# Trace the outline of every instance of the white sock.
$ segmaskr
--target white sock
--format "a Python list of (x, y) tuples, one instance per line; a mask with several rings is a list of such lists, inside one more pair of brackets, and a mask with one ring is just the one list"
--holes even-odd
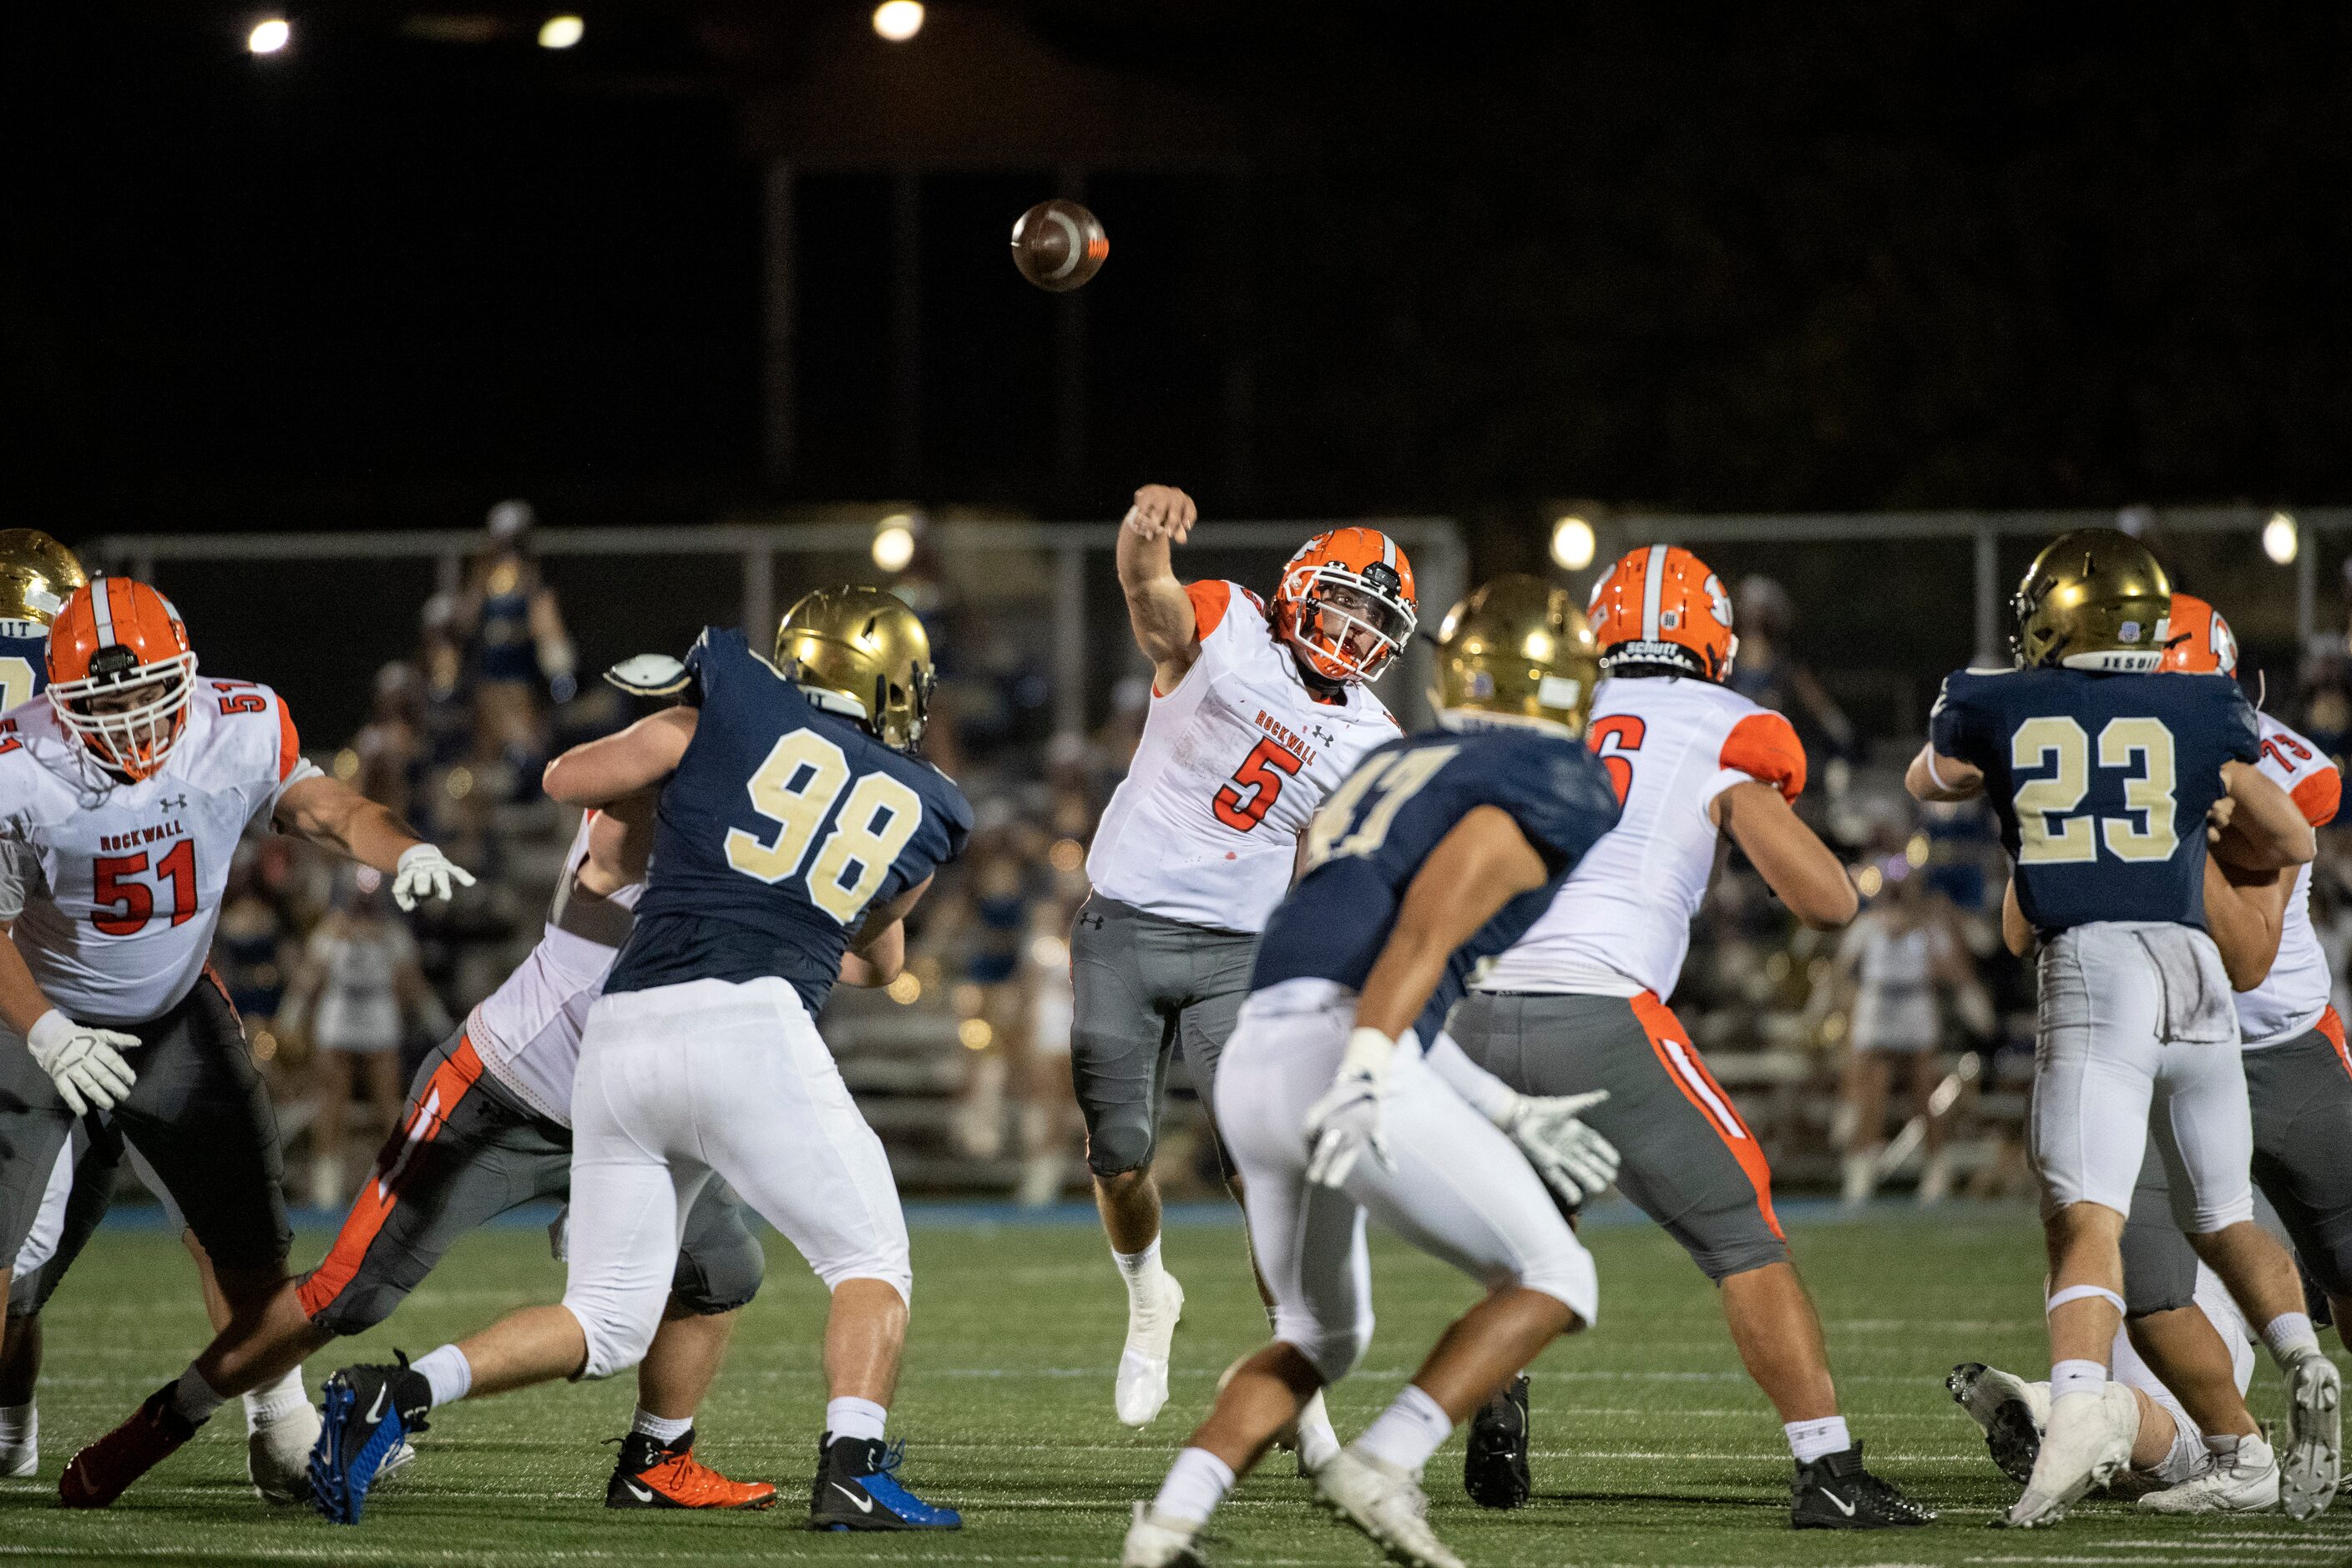
[(226, 1400), (226, 1396), (215, 1390), (192, 1363), (183, 1373), (174, 1386), (171, 1403), (174, 1410), (192, 1424), (203, 1424)]
[(25, 1446), (37, 1442), (38, 1430), (37, 1405), (33, 1401), (18, 1405), (0, 1406), (0, 1446)]
[(1163, 1274), (1160, 1240), (1157, 1237), (1143, 1249), (1132, 1254), (1115, 1251), (1111, 1255), (1126, 1281), (1131, 1299), (1146, 1282), (1156, 1282)]
[(2307, 1350), (2317, 1351), (2318, 1342), (2309, 1316), (2303, 1312), (2287, 1312), (2273, 1318), (2263, 1330), (2263, 1336), (2281, 1366)]
[(1433, 1399), (1416, 1385), (1408, 1384), (1390, 1406), (1355, 1440), (1353, 1447), (1360, 1452), (1417, 1475), (1452, 1431), (1454, 1421)]
[(1164, 1517), (1198, 1524), (1205, 1521), (1235, 1485), (1235, 1474), (1223, 1461), (1203, 1448), (1187, 1447), (1179, 1453), (1153, 1504), (1153, 1511)]
[(646, 1435), (665, 1445), (671, 1445), (692, 1430), (694, 1423), (692, 1417), (674, 1420), (655, 1415), (639, 1405), (635, 1410), (631, 1429), (633, 1433)]
[(299, 1408), (308, 1406), (308, 1398), (302, 1380), (301, 1367), (298, 1364), (270, 1384), (247, 1392), (243, 1396), (249, 1434)]
[(1846, 1421), (1841, 1415), (1828, 1417), (1784, 1424), (1783, 1430), (1795, 1461), (1801, 1465), (1811, 1464), (1829, 1455), (1842, 1452), (1853, 1447)]
[(2108, 1380), (2108, 1370), (2096, 1361), (2085, 1359), (2067, 1359), (2054, 1363), (2050, 1382), (2053, 1401), (2074, 1393), (2097, 1393)]
[(469, 1393), (472, 1374), (470, 1364), (456, 1344), (444, 1344), (413, 1363), (411, 1369), (426, 1379), (429, 1385), (432, 1405), (436, 1406), (461, 1400)]
[(826, 1407), (824, 1431), (832, 1438), (851, 1438), (862, 1441), (878, 1441), (885, 1436), (887, 1409), (876, 1402), (857, 1397), (838, 1397), (830, 1400)]

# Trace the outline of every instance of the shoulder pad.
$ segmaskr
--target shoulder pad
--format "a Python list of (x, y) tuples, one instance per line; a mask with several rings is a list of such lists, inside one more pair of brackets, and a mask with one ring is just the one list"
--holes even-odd
[(685, 689), (691, 678), (686, 665), (675, 657), (660, 654), (640, 654), (620, 661), (604, 673), (604, 679), (631, 695), (648, 698), (674, 695)]

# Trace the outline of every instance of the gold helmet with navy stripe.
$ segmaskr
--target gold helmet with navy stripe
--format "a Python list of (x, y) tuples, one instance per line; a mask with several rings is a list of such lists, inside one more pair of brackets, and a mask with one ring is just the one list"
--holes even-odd
[(2084, 528), (2063, 534), (2042, 550), (2027, 571), (2011, 603), (2017, 622), (2014, 648), (2020, 668), (2060, 667), (2109, 672), (2148, 672), (2160, 667), (2168, 637), (2173, 592), (2166, 572), (2152, 552), (2131, 536), (2110, 528)]
[(51, 624), (75, 591), (88, 582), (87, 573), (72, 552), (40, 530), (21, 528), (0, 531), (0, 619)]
[(909, 751), (919, 742), (926, 724), (935, 671), (926, 631), (914, 611), (891, 593), (872, 587), (845, 585), (813, 591), (793, 605), (780, 623), (774, 647), (774, 665), (824, 707), (851, 714), (893, 750)]
[(1459, 730), (1488, 723), (1530, 725), (1582, 736), (1601, 672), (1598, 648), (1585, 616), (1570, 594), (1522, 573), (1490, 579), (1449, 611), (1440, 626), (1432, 702), (1443, 725)]

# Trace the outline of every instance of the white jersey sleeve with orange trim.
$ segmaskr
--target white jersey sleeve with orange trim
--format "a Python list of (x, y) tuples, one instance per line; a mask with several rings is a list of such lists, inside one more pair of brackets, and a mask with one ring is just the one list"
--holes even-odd
[(1718, 834), (1708, 809), (1724, 790), (1747, 782), (1769, 783), (1793, 802), (1806, 782), (1803, 751), (1787, 720), (1720, 686), (1690, 677), (1606, 679), (1597, 692), (1587, 737), (1609, 768), (1624, 806), (1620, 822), (1580, 861), (1545, 914), (1476, 983), (1482, 990), (1671, 996), (1688, 949), (1690, 923), (1706, 890), (1717, 858)]
[(318, 771), (301, 758), (292, 722), (277, 693), (253, 683), (198, 679), (184, 735), (153, 777), (128, 784), (103, 775), (45, 704), (28, 704), (11, 713), (0, 739), (0, 835), (22, 847), (21, 858), (36, 874), (14, 929), (15, 940), (46, 997), (77, 1021), (106, 1024), (143, 1023), (169, 1010), (187, 994), (204, 971), (236, 843), (251, 821), (267, 818), (286, 786)]
[(1294, 658), (1270, 629), (1261, 600), (1238, 584), (1213, 581), (1189, 584), (1200, 640), (1200, 655), (1172, 692), (1154, 694), (1134, 761), (1102, 816), (1087, 864), (1091, 883), (1101, 894), (1166, 919), (1230, 931), (1258, 932), (1289, 885), (1299, 836), (1320, 803), (1366, 752), (1400, 732), (1381, 700), (1362, 686), (1345, 687), (1338, 702), (1318, 701), (1300, 678)]
[[(2330, 1000), (2331, 980), (2327, 961), (2308, 911), (2312, 867), (2305, 865), (2297, 869), (2295, 884), (2287, 904), (2280, 946), (2269, 973), (2257, 988), (2235, 995), (2243, 1047), (2252, 1050), (2299, 1037), (2316, 1024)], [(2262, 748), (2256, 767), (2287, 791), (2314, 827), (2324, 826), (2336, 816), (2342, 785), (2339, 772), (2321, 749), (2266, 714), (2257, 714)]]
[(567, 1127), (583, 1023), (627, 934), (629, 917), (645, 888), (642, 882), (629, 884), (606, 898), (583, 894), (573, 881), (587, 858), (595, 812), (584, 816), (568, 852), (559, 889), (541, 940), (505, 981), (472, 1011), (465, 1030), (486, 1070), (538, 1112)]

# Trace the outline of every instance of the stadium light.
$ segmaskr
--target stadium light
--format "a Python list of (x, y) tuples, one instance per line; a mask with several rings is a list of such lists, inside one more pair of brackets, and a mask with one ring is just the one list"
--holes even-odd
[(539, 30), (537, 41), (541, 47), (553, 50), (568, 49), (580, 42), (584, 34), (584, 22), (580, 16), (572, 15), (559, 15), (547, 19)]
[(885, 517), (877, 525), (871, 547), (872, 559), (877, 567), (887, 573), (895, 574), (904, 571), (913, 559), (916, 544), (912, 516), (899, 512)]
[(1580, 571), (1590, 566), (1594, 557), (1596, 543), (1594, 530), (1584, 518), (1570, 515), (1561, 517), (1555, 521), (1551, 536), (1550, 552), (1553, 561), (1561, 568), (1571, 571)]
[(875, 31), (884, 39), (895, 43), (908, 42), (919, 32), (925, 21), (925, 6), (918, 0), (886, 0), (873, 12), (872, 24)]
[(2299, 531), (2295, 519), (2284, 510), (2273, 512), (2264, 525), (2262, 533), (2262, 546), (2268, 558), (2274, 563), (2281, 565), (2290, 564), (2295, 560), (2299, 546)]
[(290, 40), (290, 25), (285, 19), (273, 17), (259, 22), (250, 31), (247, 41), (248, 51), (256, 55), (272, 55), (284, 49)]

